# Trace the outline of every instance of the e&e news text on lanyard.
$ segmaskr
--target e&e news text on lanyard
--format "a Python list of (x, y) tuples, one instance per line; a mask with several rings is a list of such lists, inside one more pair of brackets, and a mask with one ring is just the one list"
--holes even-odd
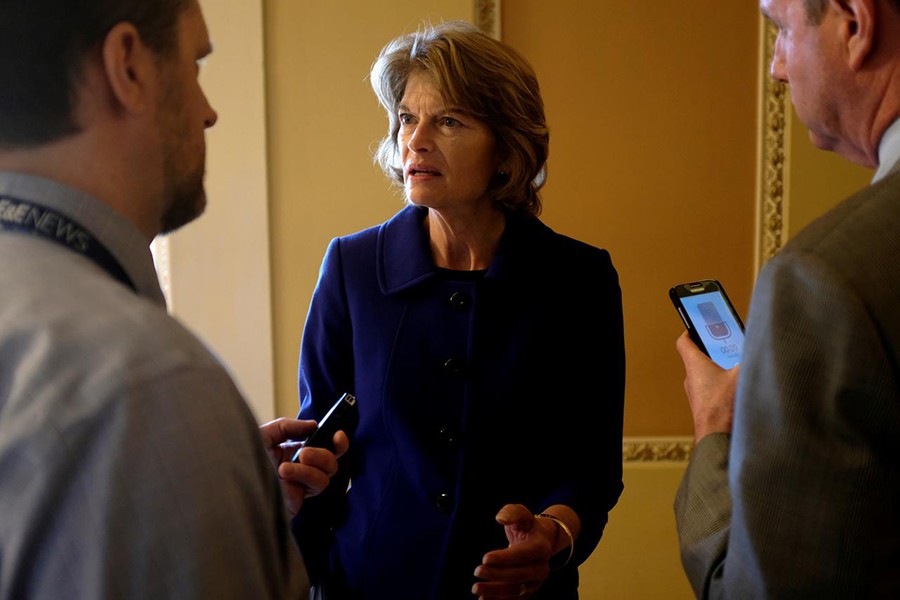
[(136, 287), (115, 257), (86, 229), (71, 219), (58, 212), (43, 206), (4, 195), (0, 195), (0, 231), (11, 231), (38, 236), (61, 245), (92, 260), (116, 279), (136, 292)]

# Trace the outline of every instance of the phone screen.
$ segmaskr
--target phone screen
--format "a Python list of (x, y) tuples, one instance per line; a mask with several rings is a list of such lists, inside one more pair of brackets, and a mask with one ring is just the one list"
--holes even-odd
[(715, 290), (678, 297), (684, 317), (689, 319), (694, 329), (694, 339), (700, 341), (711, 359), (722, 368), (729, 369), (740, 363), (744, 344), (743, 328), (733, 313), (729, 303), (720, 291)]

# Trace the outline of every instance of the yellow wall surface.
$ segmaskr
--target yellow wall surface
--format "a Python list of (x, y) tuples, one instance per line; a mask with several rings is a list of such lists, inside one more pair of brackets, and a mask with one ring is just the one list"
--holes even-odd
[[(741, 312), (745, 312), (752, 284), (756, 161), (758, 17), (753, 4), (697, 0), (688, 16), (681, 3), (667, 1), (647, 4), (625, 0), (595, 2), (521, 0), (503, 3), (502, 37), (532, 61), (542, 86), (552, 138), (543, 220), (558, 231), (609, 250), (618, 269), (624, 296), (627, 356), (626, 436), (690, 436), (691, 421), (682, 389), (683, 371), (673, 343), (683, 328), (666, 294), (675, 283), (709, 277), (721, 279)], [(265, 6), (269, 175), (277, 414), (292, 415), (297, 411), (296, 372), (299, 339), (322, 255), (330, 238), (382, 222), (402, 206), (402, 200), (371, 162), (371, 152), (387, 125), (367, 82), (368, 69), (382, 45), (398, 34), (415, 29), (423, 19), (473, 18), (470, 0), (305, 3), (267, 0)], [(672, 502), (684, 463), (625, 465), (625, 490), (596, 552), (581, 569), (581, 598), (691, 598), (678, 557)]]
[[(541, 82), (551, 134), (549, 177), (544, 192), (544, 221), (561, 232), (609, 250), (620, 274), (625, 310), (627, 374), (625, 434), (630, 436), (691, 435), (691, 421), (681, 386), (683, 372), (673, 344), (683, 328), (666, 295), (672, 284), (703, 278), (721, 279), (741, 314), (746, 315), (752, 287), (757, 184), (758, 14), (756, 4), (696, 0), (688, 17), (679, 3), (664, 0), (651, 7), (628, 0), (602, 2), (519, 0), (502, 5), (502, 37), (532, 62)], [(371, 161), (373, 147), (386, 129), (386, 120), (368, 85), (367, 72), (379, 49), (393, 36), (416, 29), (424, 20), (473, 19), (475, 0), (391, 0), (386, 4), (339, 0), (322, 4), (264, 0), (264, 10), (276, 415), (296, 414), (296, 369), (299, 339), (322, 254), (330, 238), (382, 222), (402, 206), (402, 199)], [(871, 178), (871, 173), (810, 145), (804, 128), (789, 111), (785, 217), (788, 236)]]
[(673, 510), (673, 499), (684, 471), (684, 463), (663, 461), (650, 463), (625, 463), (623, 474), (624, 489), (619, 503), (612, 513), (602, 539), (596, 550), (579, 569), (579, 595), (582, 600), (690, 600), (695, 597), (681, 566)]
[(330, 239), (380, 223), (402, 207), (402, 199), (372, 162), (373, 147), (388, 128), (385, 114), (379, 106), (368, 82), (368, 70), (383, 45), (398, 35), (416, 29), (424, 20), (473, 19), (473, 3), (469, 0), (392, 0), (388, 3), (347, 0), (308, 2), (265, 0), (265, 8), (270, 209), (271, 226), (276, 412), (282, 416), (295, 416), (298, 410), (296, 377), (300, 337), (322, 257)]
[[(687, 21), (679, 3), (656, 3), (652, 10), (628, 0), (591, 3), (523, 0), (503, 6), (503, 38), (533, 62), (541, 82), (551, 131), (551, 154), (543, 220), (559, 231), (610, 250), (620, 274), (625, 304), (627, 359), (626, 433), (630, 435), (689, 435), (691, 423), (681, 386), (682, 368), (673, 346), (682, 326), (666, 295), (669, 287), (682, 281), (709, 277), (721, 279), (740, 310), (745, 311), (752, 283), (756, 124), (757, 14), (754, 5), (703, 0)], [(371, 163), (371, 149), (387, 125), (366, 80), (368, 69), (381, 46), (394, 35), (414, 29), (424, 18), (472, 18), (472, 2), (457, 0), (418, 2), (394, 0), (395, 9), (347, 1), (324, 4), (269, 1), (265, 6), (272, 244), (273, 308), (277, 412), (288, 416), (296, 411), (296, 360), (300, 334), (322, 254), (329, 239), (383, 221), (401, 207), (401, 199)]]
[(684, 3), (666, 1), (646, 3), (623, 0), (596, 2), (520, 0), (503, 4), (503, 39), (528, 57), (539, 74), (551, 132), (549, 178), (544, 194), (544, 221), (561, 232), (608, 249), (619, 272), (624, 301), (627, 366), (625, 435), (690, 435), (692, 423), (682, 389), (683, 369), (673, 343), (684, 328), (666, 296), (671, 285), (703, 278), (720, 278), (740, 312), (745, 315), (752, 285), (756, 162), (758, 11), (753, 3), (696, 0), (687, 14)]
[(204, 91), (220, 117), (215, 126), (207, 132), (206, 189), (209, 201), (203, 217), (170, 235), (158, 237), (153, 247), (160, 257), (159, 274), (171, 313), (206, 343), (226, 365), (259, 422), (273, 418), (273, 355), (268, 230), (266, 135), (262, 7), (261, 0), (202, 0), (201, 4), (215, 50), (200, 70), (200, 80)]
[[(742, 315), (746, 313), (753, 284), (758, 124), (759, 23), (756, 3), (695, 0), (687, 13), (684, 4), (667, 0), (649, 3), (620, 0), (597, 2), (518, 0), (503, 3), (502, 38), (532, 61), (541, 83), (551, 132), (549, 178), (544, 193), (544, 221), (558, 231), (609, 250), (618, 269), (624, 296), (627, 359), (626, 436), (691, 436), (691, 420), (682, 389), (683, 370), (673, 345), (683, 328), (666, 295), (675, 283), (703, 278), (720, 278)], [(372, 163), (372, 150), (387, 124), (368, 85), (367, 72), (379, 49), (392, 37), (415, 29), (423, 19), (473, 18), (473, 0), (388, 0), (384, 2), (264, 0), (276, 414), (293, 416), (297, 410), (296, 373), (299, 339), (323, 251), (331, 238), (380, 223), (402, 207), (402, 200)], [(679, 563), (672, 504), (684, 461), (625, 464), (625, 490), (596, 552), (581, 569), (581, 598), (687, 599), (693, 597)], [(810, 147), (800, 126), (794, 126), (786, 151), (794, 161), (787, 170), (788, 220), (791, 233), (839, 199), (838, 185), (849, 191), (861, 186), (862, 172)], [(837, 178), (822, 179), (823, 169)]]
[[(739, 310), (745, 311), (752, 283), (757, 67), (757, 16), (755, 5), (702, 0), (688, 19), (677, 2), (656, 3), (652, 10), (628, 0), (591, 3), (524, 0), (503, 6), (503, 37), (533, 62), (543, 89), (551, 131), (551, 153), (543, 219), (559, 231), (610, 250), (620, 274), (625, 304), (627, 359), (626, 435), (689, 435), (691, 423), (681, 388), (682, 368), (673, 346), (682, 326), (666, 295), (669, 287), (682, 281), (709, 277), (722, 279)], [(273, 309), (277, 412), (288, 416), (296, 412), (296, 363), (299, 338), (321, 257), (330, 238), (381, 222), (401, 207), (401, 199), (371, 163), (371, 149), (387, 126), (366, 81), (368, 69), (381, 46), (393, 36), (416, 28), (423, 19), (472, 18), (472, 3), (464, 0), (417, 2), (394, 0), (392, 8), (353, 2), (305, 3), (273, 1), (265, 2), (268, 125), (272, 234)]]

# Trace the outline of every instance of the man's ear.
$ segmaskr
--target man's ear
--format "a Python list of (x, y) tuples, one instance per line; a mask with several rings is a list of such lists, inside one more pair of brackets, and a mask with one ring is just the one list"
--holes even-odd
[(850, 68), (854, 70), (859, 70), (868, 58), (874, 47), (876, 8), (876, 0), (830, 0), (832, 6), (837, 12), (841, 20), (840, 27), (840, 33)]
[(152, 102), (150, 98), (152, 84), (156, 75), (156, 58), (151, 49), (144, 44), (137, 29), (129, 22), (120, 22), (109, 31), (102, 45), (102, 58), (105, 76), (113, 99), (125, 111), (135, 113), (143, 112)]

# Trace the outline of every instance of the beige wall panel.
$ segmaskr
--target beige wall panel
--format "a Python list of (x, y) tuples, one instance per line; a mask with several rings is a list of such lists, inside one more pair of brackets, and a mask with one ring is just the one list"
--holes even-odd
[(273, 304), (277, 413), (287, 417), (297, 414), (296, 373), (300, 336), (320, 263), (329, 239), (382, 222), (402, 207), (402, 197), (391, 189), (387, 180), (371, 162), (374, 145), (387, 130), (387, 120), (368, 84), (368, 70), (383, 45), (395, 36), (415, 29), (425, 20), (473, 19), (472, 0), (393, 0), (389, 3), (346, 0), (303, 2), (293, 0), (265, 0), (268, 129), (270, 168)]
[[(625, 429), (628, 436), (691, 435), (690, 417), (682, 391), (682, 369), (673, 342), (683, 329), (665, 294), (672, 283), (705, 277), (721, 278), (743, 315), (752, 289), (757, 166), (758, 24), (756, 3), (697, 0), (686, 14), (683, 3), (664, 0), (650, 4), (625, 0), (598, 2), (517, 0), (503, 3), (503, 37), (533, 62), (543, 88), (551, 130), (551, 157), (543, 220), (559, 231), (610, 250), (620, 274), (625, 303), (628, 373)], [(299, 339), (322, 254), (330, 239), (380, 222), (399, 209), (403, 202), (371, 163), (371, 150), (387, 125), (367, 82), (368, 69), (380, 47), (393, 36), (416, 28), (423, 18), (471, 18), (473, 1), (454, 0), (370, 2), (265, 0), (268, 136), (277, 414), (296, 414), (296, 367)], [(596, 552), (581, 568), (582, 599), (693, 598), (680, 565), (671, 503), (685, 466), (684, 461), (625, 462), (625, 490)], [(795, 124), (787, 152), (793, 157), (787, 173), (791, 202), (787, 217), (792, 232), (869, 177), (810, 147), (800, 126)], [(837, 180), (822, 178), (837, 172)]]
[(752, 285), (756, 164), (758, 9), (754, 3), (697, 0), (686, 13), (684, 3), (666, 0), (650, 4), (628, 0), (593, 2), (521, 0), (503, 5), (503, 38), (530, 58), (541, 82), (551, 133), (549, 177), (545, 192), (544, 221), (559, 231), (609, 250), (619, 273), (624, 296), (627, 372), (625, 431), (627, 435), (675, 435), (691, 433), (691, 420), (682, 390), (683, 370), (673, 344), (683, 328), (666, 295), (670, 285), (700, 278), (720, 278), (741, 313), (745, 314)]
[(210, 101), (219, 114), (218, 124), (207, 132), (207, 210), (201, 218), (173, 234), (164, 238), (169, 262), (160, 269), (168, 294), (170, 311), (196, 333), (225, 363), (245, 396), (258, 421), (270, 420), (275, 410), (273, 398), (273, 358), (269, 259), (263, 41), (262, 0), (201, 0), (201, 4), (215, 49), (201, 70), (201, 82)]
[(618, 505), (612, 512), (602, 540), (593, 554), (579, 569), (580, 580), (579, 593), (583, 600), (613, 599), (618, 600), (689, 600), (695, 598), (681, 566), (673, 509), (673, 499), (687, 463), (673, 462), (626, 463), (623, 474), (624, 490)]

